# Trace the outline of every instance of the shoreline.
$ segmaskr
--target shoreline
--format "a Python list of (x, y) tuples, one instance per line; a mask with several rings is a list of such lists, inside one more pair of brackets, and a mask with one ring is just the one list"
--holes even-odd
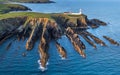
[[(86, 58), (86, 54), (85, 51), (86, 47), (83, 41), (83, 40), (80, 39), (79, 36), (83, 37), (88, 43), (96, 49), (98, 44), (102, 46), (107, 46), (105, 42), (93, 34), (87, 31), (88, 28), (95, 29), (93, 28), (97, 28), (100, 26), (105, 26), (108, 24), (98, 19), (88, 19), (87, 15), (83, 14), (77, 15), (77, 16), (73, 14), (66, 14), (62, 13), (58, 14), (59, 13), (54, 14), (50, 13), (44, 14), (46, 13), (32, 12), (28, 12), (24, 11), (26, 12), (8, 12), (10, 13), (0, 15), (3, 19), (0, 20), (1, 25), (0, 36), (0, 42), (1, 44), (5, 41), (13, 36), (15, 36), (15, 40), (19, 40), (18, 41), (27, 39), (27, 41), (25, 47), (27, 51), (29, 51), (33, 49), (35, 44), (38, 39), (40, 39), (40, 42), (38, 46), (38, 49), (40, 56), (41, 54), (40, 59), (41, 67), (43, 68), (47, 68), (47, 63), (49, 59), (49, 52), (48, 54), (49, 46), (51, 40), (57, 42), (53, 45), (56, 45), (58, 51), (62, 58), (67, 58), (67, 51), (57, 40), (61, 38), (61, 36), (65, 35), (69, 40), (73, 46), (75, 51), (83, 58)], [(113, 44), (115, 45), (119, 45), (119, 43), (110, 38), (106, 36), (104, 36), (105, 38)], [(6, 48), (8, 51), (11, 45), (12, 47), (12, 42), (10, 42)], [(21, 54), (25, 57), (26, 55), (26, 53)], [(4, 17), (8, 16), (5, 19)], [(18, 8), (17, 10), (19, 11)]]
[(32, 0), (34, 1), (25, 1), (27, 2), (21, 1), (4, 1), (6, 2), (0, 1), (0, 4), (4, 4), (9, 3), (7, 4), (11, 3), (9, 4), (13, 3), (12, 4), (16, 3), (14, 4), (19, 3), (38, 3), (42, 4), (46, 3), (44, 4), (49, 3), (57, 3), (53, 1), (50, 1), (43, 2), (39, 1), (36, 1)]

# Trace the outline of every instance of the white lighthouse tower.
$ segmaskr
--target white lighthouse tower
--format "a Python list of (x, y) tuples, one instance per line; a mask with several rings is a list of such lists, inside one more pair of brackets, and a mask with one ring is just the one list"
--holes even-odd
[(82, 13), (82, 9), (80, 9), (79, 12), (80, 16)]

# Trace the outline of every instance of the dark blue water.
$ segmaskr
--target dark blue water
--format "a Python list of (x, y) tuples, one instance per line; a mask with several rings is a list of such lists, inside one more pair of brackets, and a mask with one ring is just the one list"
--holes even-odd
[[(38, 47), (39, 41), (35, 43), (35, 48), (29, 52), (25, 50), (25, 44), (27, 40), (26, 38), (26, 41), (13, 41), (12, 45), (9, 50), (5, 50), (6, 45), (14, 39), (8, 39), (8, 40), (0, 46), (0, 75), (120, 75), (120, 47), (112, 45), (102, 37), (102, 35), (106, 35), (114, 39), (119, 42), (120, 40), (120, 34), (119, 36), (120, 30), (120, 16), (119, 18), (120, 10), (120, 2), (118, 1), (94, 1), (96, 0), (92, 1), (86, 0), (88, 1), (82, 0), (53, 0), (57, 2), (56, 3), (50, 4), (22, 4), (29, 7), (35, 12), (54, 13), (64, 12), (67, 11), (78, 12), (81, 7), (86, 15), (88, 15), (88, 18), (97, 18), (102, 20), (106, 22), (109, 22), (108, 26), (104, 26), (97, 29), (89, 29), (88, 31), (92, 33), (97, 36), (104, 41), (105, 41), (108, 46), (109, 47), (102, 47), (99, 45), (97, 45), (97, 50), (96, 50), (91, 46), (81, 37), (80, 36), (81, 39), (85, 44), (87, 48), (86, 50), (87, 58), (85, 59), (82, 58), (74, 49), (72, 45), (68, 39), (64, 36), (62, 38), (58, 40), (61, 44), (67, 51), (68, 58), (64, 60), (62, 60), (59, 56), (59, 54), (56, 49), (55, 44), (53, 41), (50, 43), (50, 47), (49, 52), (50, 56), (49, 63), (47, 67), (48, 68), (47, 71), (43, 72), (40, 71), (38, 63), (39, 57), (38, 51)], [(25, 57), (22, 56), (23, 51), (27, 53), (27, 56)]]

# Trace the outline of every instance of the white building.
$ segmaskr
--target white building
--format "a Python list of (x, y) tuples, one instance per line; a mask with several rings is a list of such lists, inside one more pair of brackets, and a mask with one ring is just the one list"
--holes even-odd
[(78, 13), (72, 13), (70, 14), (77, 15), (81, 15), (82, 13), (82, 9), (80, 9)]

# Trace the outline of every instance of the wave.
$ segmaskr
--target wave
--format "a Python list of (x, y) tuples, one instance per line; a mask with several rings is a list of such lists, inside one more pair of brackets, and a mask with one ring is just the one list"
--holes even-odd
[[(40, 62), (40, 60), (38, 60), (39, 68), (37, 69), (39, 69), (43, 72), (47, 70), (47, 68), (42, 66)], [(48, 63), (48, 61), (46, 65), (50, 64)]]

